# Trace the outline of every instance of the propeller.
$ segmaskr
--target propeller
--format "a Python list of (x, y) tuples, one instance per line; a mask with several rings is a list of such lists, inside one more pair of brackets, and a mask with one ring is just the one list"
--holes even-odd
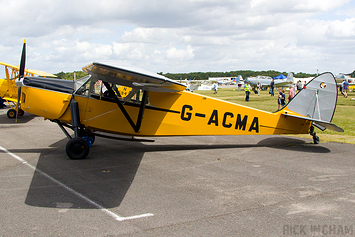
[(16, 124), (17, 122), (18, 116), (20, 104), (21, 89), (22, 85), (22, 80), (24, 76), (25, 70), (26, 52), (26, 40), (24, 40), (22, 52), (21, 58), (20, 62), (19, 75), (18, 81), (16, 81), (16, 85), (18, 86), (18, 96), (16, 112)]

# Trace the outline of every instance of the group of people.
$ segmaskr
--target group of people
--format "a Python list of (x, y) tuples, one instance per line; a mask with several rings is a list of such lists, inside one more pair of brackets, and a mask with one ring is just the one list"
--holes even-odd
[[(284, 106), (286, 105), (286, 99), (285, 92), (283, 88), (279, 88), (278, 101), (278, 110)], [(289, 85), (288, 98), (288, 102), (289, 102), (294, 98), (295, 94), (295, 92), (292, 82)]]
[[(289, 85), (288, 96), (288, 102), (290, 102), (294, 97), (296, 93), (303, 89), (306, 83), (306, 80), (303, 84), (300, 79), (299, 81), (297, 81), (295, 88), (292, 82), (291, 81)], [(284, 106), (286, 105), (286, 100), (285, 91), (283, 88), (279, 88), (278, 99), (278, 110)], [(250, 84), (250, 82), (247, 82), (244, 87), (245, 92), (246, 94), (245, 101), (249, 101), (252, 88)], [(346, 99), (347, 96), (347, 92), (349, 87), (348, 79), (345, 79), (342, 84), (342, 93)], [(269, 94), (274, 97), (274, 92), (275, 86), (274, 79), (272, 79), (270, 85), (270, 89)], [(260, 81), (259, 81), (256, 86), (258, 95), (260, 96), (260, 92), (262, 88)], [(215, 95), (217, 92), (217, 85), (218, 84), (214, 83), (213, 88)], [(296, 89), (297, 91), (294, 90)]]
[[(279, 109), (286, 105), (286, 99), (285, 92), (283, 88), (279, 88), (278, 99), (278, 109)], [(288, 102), (290, 102), (294, 97), (296, 93), (293, 85), (291, 81), (289, 85), (288, 98)], [(247, 82), (244, 89), (246, 94), (245, 101), (249, 101), (250, 94), (252, 89), (251, 88), (250, 82)], [(270, 84), (270, 92), (271, 96), (274, 96), (274, 91), (275, 87), (274, 80), (273, 78)], [(262, 86), (260, 82), (258, 82), (257, 85), (257, 92), (260, 97), (260, 91), (262, 88)], [(300, 89), (297, 85), (297, 92), (302, 89), (303, 85)]]

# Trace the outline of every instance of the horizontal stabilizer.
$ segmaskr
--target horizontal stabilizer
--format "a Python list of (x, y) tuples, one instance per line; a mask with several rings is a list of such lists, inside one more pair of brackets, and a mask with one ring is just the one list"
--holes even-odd
[(307, 117), (305, 117), (293, 115), (287, 114), (285, 113), (281, 115), (297, 118), (309, 121), (312, 121), (314, 126), (315, 126), (323, 131), (326, 129), (332, 130), (338, 132), (344, 132), (344, 130), (336, 125), (332, 123), (325, 121), (320, 120)]

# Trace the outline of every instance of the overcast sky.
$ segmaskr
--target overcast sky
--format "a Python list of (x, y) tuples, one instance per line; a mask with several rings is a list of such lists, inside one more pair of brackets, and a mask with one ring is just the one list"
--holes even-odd
[(20, 57), (23, 40), (27, 41), (27, 68), (36, 69), (54, 73), (62, 71), (67, 72), (78, 70), (94, 61), (112, 60), (137, 66), (155, 72), (178, 72), (252, 70), (270, 70), (315, 73), (329, 71), (335, 73), (352, 73), (355, 69), (355, 0), (229, 0), (91, 0), (30, 0), (0, 0), (0, 61), (18, 65)]

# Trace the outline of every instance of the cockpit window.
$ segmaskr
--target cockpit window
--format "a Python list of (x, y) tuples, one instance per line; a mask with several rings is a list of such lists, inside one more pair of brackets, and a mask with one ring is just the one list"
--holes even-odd
[(90, 88), (90, 81), (91, 75), (90, 75), (83, 77), (79, 79), (74, 82), (74, 94), (80, 95), (87, 96)]
[[(75, 81), (75, 87), (74, 85), (76, 95), (84, 96), (100, 100), (115, 102), (110, 94), (109, 96), (109, 92), (104, 83), (100, 80), (93, 80), (90, 75), (79, 79)], [(108, 83), (108, 84), (112, 89), (118, 99), (124, 103), (127, 102), (136, 103), (140, 103), (143, 98), (143, 91), (140, 89), (136, 89), (116, 84)], [(149, 105), (149, 96), (147, 102)]]

